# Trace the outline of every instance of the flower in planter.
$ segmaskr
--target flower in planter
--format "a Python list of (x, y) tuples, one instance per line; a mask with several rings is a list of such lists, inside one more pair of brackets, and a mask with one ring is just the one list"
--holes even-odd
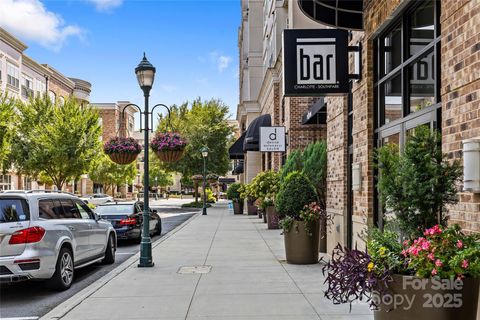
[(213, 182), (217, 181), (219, 177), (217, 174), (209, 173), (211, 174), (207, 174), (206, 177), (207, 180)]
[[(333, 224), (333, 216), (327, 213), (327, 211), (320, 206), (317, 202), (312, 202), (309, 204), (304, 206), (303, 210), (300, 213), (299, 217), (302, 221), (311, 222), (317, 221), (324, 220), (329, 224)], [(311, 234), (311, 231), (307, 229), (307, 233)]]
[(134, 162), (138, 155), (142, 151), (142, 147), (135, 139), (128, 137), (114, 137), (105, 143), (103, 147), (104, 153), (108, 155), (113, 162), (120, 164), (128, 164)]
[(164, 133), (157, 133), (151, 142), (150, 146), (151, 146), (152, 150), (156, 152), (161, 151), (180, 151), (185, 149), (187, 142), (181, 137), (179, 133), (166, 132)]
[(135, 154), (138, 155), (142, 151), (142, 147), (134, 138), (128, 137), (113, 137), (108, 141), (104, 144), (103, 149), (106, 155), (117, 153)]
[(238, 183), (234, 183), (230, 185), (227, 190), (227, 197), (228, 199), (233, 201), (234, 202), (243, 202), (244, 198), (242, 196), (241, 190), (243, 186), (242, 184)]

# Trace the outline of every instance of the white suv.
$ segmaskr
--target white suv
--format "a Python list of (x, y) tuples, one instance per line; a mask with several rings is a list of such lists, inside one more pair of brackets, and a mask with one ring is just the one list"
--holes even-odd
[(57, 192), (30, 193), (0, 193), (0, 282), (9, 282), (32, 279), (45, 279), (50, 287), (61, 290), (67, 289), (71, 286), (74, 276), (74, 270), (99, 261), (110, 264), (114, 263), (116, 247), (116, 233), (110, 222), (101, 219), (82, 201), (76, 197), (65, 193)]

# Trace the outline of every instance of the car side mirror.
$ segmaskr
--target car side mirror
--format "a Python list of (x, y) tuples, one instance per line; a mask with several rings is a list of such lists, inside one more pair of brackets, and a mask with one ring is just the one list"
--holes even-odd
[(95, 221), (97, 221), (101, 220), (101, 216), (98, 214), (94, 212), (94, 217)]

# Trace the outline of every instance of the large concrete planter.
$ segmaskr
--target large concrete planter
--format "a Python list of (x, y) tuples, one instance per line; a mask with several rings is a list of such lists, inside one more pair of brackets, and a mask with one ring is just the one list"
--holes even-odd
[(257, 215), (257, 211), (258, 209), (256, 205), (255, 206), (254, 201), (247, 201), (247, 214), (250, 215)]
[(374, 311), (374, 320), (410, 320), (414, 319), (431, 320), (457, 320), (464, 319), (475, 320), (477, 311), (480, 279), (466, 278), (460, 281), (445, 279), (439, 280), (425, 279), (421, 279), (411, 276), (393, 275), (394, 282), (389, 283), (389, 290), (382, 295), (376, 295), (376, 300), (380, 302), (378, 311)]
[(318, 221), (309, 223), (309, 228), (311, 232), (311, 235), (308, 234), (305, 227), (307, 222), (301, 221), (294, 221), (289, 231), (284, 233), (284, 239), (287, 262), (293, 264), (313, 264), (318, 263), (319, 253), (319, 225)]
[(233, 208), (234, 214), (243, 214), (243, 208), (244, 206), (243, 201), (233, 201)]
[(279, 227), (279, 217), (274, 206), (270, 206), (266, 208), (266, 217), (268, 229), (278, 229)]

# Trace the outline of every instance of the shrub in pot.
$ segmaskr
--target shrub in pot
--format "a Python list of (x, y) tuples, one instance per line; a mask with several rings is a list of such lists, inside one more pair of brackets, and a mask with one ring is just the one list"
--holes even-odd
[[(460, 165), (456, 162), (449, 162), (442, 152), (438, 134), (421, 127), (415, 129), (415, 135), (408, 139), (402, 155), (394, 145), (387, 145), (378, 150), (376, 156), (379, 171), (378, 186), (381, 200), (390, 219), (384, 218), (386, 230), (371, 230), (367, 239), (367, 251), (349, 250), (338, 246), (333, 253), (331, 260), (324, 269), (328, 286), (325, 296), (337, 303), (351, 302), (364, 297), (377, 309), (374, 314), (376, 320), (391, 319), (395, 320), (415, 318), (428, 319), (475, 319), (478, 300), (480, 271), (480, 235), (464, 235), (457, 225), (447, 227), (447, 205), (457, 202), (456, 187), (455, 185), (461, 175)], [(405, 303), (398, 303), (400, 296)]]
[(269, 171), (260, 172), (252, 181), (250, 185), (251, 191), (254, 197), (260, 200), (261, 207), (265, 215), (264, 223), (265, 221), (268, 225), (268, 229), (278, 229), (278, 215), (275, 209), (274, 204), (275, 195), (278, 191), (279, 187), (279, 174), (276, 172), (271, 170)]
[(247, 214), (250, 215), (257, 215), (257, 208), (255, 204), (256, 199), (255, 194), (252, 187), (252, 184), (244, 184), (241, 189), (242, 197), (243, 198), (247, 200)]
[(208, 182), (212, 184), (218, 181), (219, 177), (217, 174), (216, 174), (211, 173), (206, 175), (206, 180), (207, 178)]
[(243, 209), (244, 199), (241, 194), (242, 184), (238, 183), (233, 183), (228, 187), (227, 192), (227, 198), (232, 201), (233, 204), (234, 214), (243, 214)]
[(317, 197), (313, 186), (308, 178), (302, 172), (294, 171), (288, 175), (280, 186), (279, 191), (276, 196), (275, 206), (280, 218), (280, 226), (283, 230), (287, 262), (295, 264), (310, 264), (318, 262), (318, 243), (319, 219), (309, 219), (310, 215), (305, 215), (301, 212), (305, 209), (305, 206), (317, 201)]

